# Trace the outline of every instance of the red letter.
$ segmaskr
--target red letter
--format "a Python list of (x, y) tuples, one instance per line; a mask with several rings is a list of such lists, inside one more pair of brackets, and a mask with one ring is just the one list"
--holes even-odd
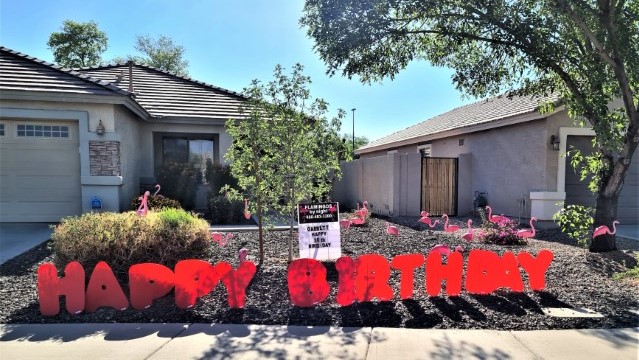
[(352, 304), (356, 300), (355, 287), (355, 280), (356, 268), (355, 261), (351, 258), (347, 256), (342, 256), (336, 262), (336, 269), (339, 274), (338, 290), (336, 298), (338, 304), (342, 306), (347, 306)]
[(544, 249), (539, 252), (536, 259), (527, 252), (522, 252), (517, 255), (517, 259), (524, 270), (527, 272), (531, 289), (535, 291), (542, 291), (545, 287), (545, 274), (554, 256), (552, 252)]
[(310, 307), (316, 304), (320, 303), (326, 299), (330, 291), (329, 283), (326, 280), (326, 269), (320, 261), (313, 259), (298, 259), (291, 262), (288, 269), (288, 288), (291, 301), (293, 305), (301, 307)]
[(426, 290), (429, 296), (439, 296), (442, 286), (442, 280), (446, 279), (446, 293), (450, 296), (458, 296), (461, 291), (463, 264), (463, 258), (460, 252), (453, 252), (447, 256), (447, 265), (442, 264), (442, 257), (440, 253), (435, 251), (431, 251), (426, 261)]
[(189, 308), (194, 306), (197, 298), (204, 296), (211, 292), (218, 284), (222, 276), (218, 271), (223, 267), (214, 266), (208, 262), (201, 260), (190, 259), (192, 260), (183, 260), (178, 262), (175, 267), (175, 300), (177, 306), (184, 309)]
[(143, 309), (151, 306), (154, 299), (160, 298), (166, 295), (173, 289), (174, 283), (174, 274), (172, 270), (160, 264), (150, 263), (135, 264), (129, 268), (129, 282), (131, 302), (132, 307), (136, 309)]
[(414, 270), (419, 267), (424, 263), (424, 256), (421, 254), (408, 254), (406, 255), (399, 255), (394, 257), (391, 262), (392, 267), (399, 270), (401, 275), (400, 282), (400, 297), (402, 300), (406, 299), (410, 299), (413, 297), (414, 285)]
[(393, 297), (393, 291), (388, 282), (390, 275), (390, 267), (388, 262), (383, 256), (375, 254), (368, 254), (359, 256), (356, 262), (357, 273), (356, 276), (356, 291), (357, 297), (359, 302), (367, 301), (371, 301), (375, 298), (381, 301), (390, 301)]
[(125, 310), (129, 304), (127, 299), (120, 285), (114, 275), (109, 265), (106, 262), (102, 261), (95, 266), (88, 284), (86, 294), (86, 300), (85, 311), (92, 312), (103, 306), (111, 307), (119, 310)]
[(37, 279), (38, 295), (41, 313), (45, 316), (53, 316), (58, 314), (60, 309), (59, 296), (64, 295), (67, 311), (72, 314), (80, 313), (84, 309), (85, 303), (85, 273), (82, 265), (78, 262), (71, 262), (65, 268), (65, 278), (58, 278), (57, 269), (52, 263), (45, 263), (39, 266), (37, 273), (38, 275)]
[(502, 255), (501, 262), (501, 282), (500, 280), (501, 287), (509, 288), (512, 292), (524, 292), (524, 287), (516, 258), (512, 252), (507, 252)]
[(221, 262), (215, 265), (219, 274), (222, 274), (221, 280), (227, 289), (229, 308), (243, 308), (245, 304), (246, 293), (246, 289), (253, 277), (256, 271), (256, 265), (252, 262), (248, 261), (244, 261), (239, 264), (238, 270), (233, 270), (230, 264), (226, 262)]
[(484, 250), (472, 250), (469, 255), (468, 260), (466, 278), (466, 290), (472, 294), (488, 294), (499, 288), (499, 279), (500, 259), (499, 255), (493, 252)]

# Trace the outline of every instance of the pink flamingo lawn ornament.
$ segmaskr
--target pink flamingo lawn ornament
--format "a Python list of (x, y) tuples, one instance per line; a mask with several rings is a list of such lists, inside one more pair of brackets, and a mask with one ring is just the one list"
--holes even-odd
[(463, 235), (462, 238), (467, 241), (469, 241), (469, 242), (473, 240), (473, 235), (474, 237), (472, 226), (473, 221), (470, 219), (468, 219), (467, 224), (468, 228), (468, 232)]
[(360, 217), (357, 213), (355, 217), (350, 219), (350, 224), (353, 225), (358, 226), (363, 225), (366, 223), (366, 219), (362, 217)]
[(329, 207), (328, 211), (331, 213), (335, 213), (337, 211), (337, 207), (333, 205), (334, 206)]
[(217, 242), (219, 246), (223, 247), (227, 245), (229, 241), (233, 236), (233, 234), (232, 233), (228, 233), (225, 235), (219, 232), (211, 232), (210, 234), (213, 241)]
[(533, 221), (537, 221), (537, 217), (532, 217), (529, 222), (531, 227), (531, 229), (523, 229), (519, 230), (516, 232), (516, 236), (522, 238), (531, 238), (535, 236), (535, 228), (533, 225)]
[(347, 219), (341, 219), (340, 222), (340, 227), (345, 230), (349, 230), (349, 229), (351, 225), (351, 220)]
[(433, 223), (432, 220), (429, 216), (429, 213), (425, 211), (422, 211), (421, 213), (421, 217), (418, 221), (427, 225), (431, 228), (434, 228), (439, 222), (439, 220), (435, 220)]
[(389, 224), (391, 223), (386, 222), (386, 233), (389, 235), (393, 235), (397, 237), (399, 237), (399, 231), (397, 227), (395, 226)]
[(164, 198), (164, 196), (162, 195), (158, 195), (161, 189), (161, 188), (160, 184), (156, 184), (155, 186), (156, 190), (154, 194), (151, 196), (155, 198), (155, 197)]
[(238, 256), (239, 260), (240, 263), (246, 261), (247, 261), (248, 254), (249, 250), (245, 248), (241, 248), (238, 252)]
[(606, 234), (613, 235), (616, 233), (616, 225), (620, 222), (616, 220), (612, 222), (613, 229), (612, 233), (610, 230), (606, 225), (602, 225), (596, 228), (593, 233), (592, 236), (593, 240), (596, 237)]
[(488, 215), (488, 220), (491, 222), (496, 224), (500, 222), (508, 220), (509, 219), (502, 214), (500, 215), (492, 215), (492, 209), (490, 206), (486, 206), (486, 210), (487, 208), (489, 212)]
[(461, 229), (460, 226), (454, 225), (448, 225), (449, 223), (448, 215), (447, 214), (443, 214), (442, 217), (446, 219), (444, 226), (444, 231), (447, 232), (455, 232)]
[(136, 211), (137, 215), (142, 216), (146, 216), (148, 212), (148, 198), (151, 192), (147, 191), (146, 191), (143, 196), (138, 199), (142, 200), (140, 205)]
[(248, 199), (244, 199), (244, 216), (246, 220), (250, 219), (251, 218), (251, 214), (248, 207)]
[(456, 252), (463, 253), (465, 251), (464, 247), (460, 246), (462, 245), (457, 245), (459, 246), (456, 246), (454, 251)]

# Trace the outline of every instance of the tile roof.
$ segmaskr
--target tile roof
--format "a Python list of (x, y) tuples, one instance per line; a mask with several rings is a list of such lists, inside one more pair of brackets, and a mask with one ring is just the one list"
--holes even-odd
[(0, 46), (0, 90), (11, 90), (24, 91), (47, 92), (70, 94), (113, 95), (131, 96), (129, 92), (111, 84), (75, 71), (63, 68), (16, 51)]
[[(154, 117), (193, 117), (227, 119), (232, 118), (244, 118), (237, 109), (246, 100), (241, 94), (228, 90), (147, 66), (138, 64), (133, 64), (133, 89), (136, 101)], [(114, 64), (101, 67), (77, 69), (80, 72), (110, 82), (124, 89), (128, 89), (128, 79), (129, 69), (128, 64)], [(118, 76), (122, 79), (118, 83)]]
[(556, 94), (542, 97), (522, 96), (510, 96), (504, 94), (460, 107), (439, 115), (427, 120), (371, 142), (359, 148), (357, 152), (368, 152), (393, 147), (395, 143), (408, 141), (430, 135), (434, 135), (444, 132), (492, 122), (538, 111), (539, 106), (550, 101), (557, 102), (559, 98)]

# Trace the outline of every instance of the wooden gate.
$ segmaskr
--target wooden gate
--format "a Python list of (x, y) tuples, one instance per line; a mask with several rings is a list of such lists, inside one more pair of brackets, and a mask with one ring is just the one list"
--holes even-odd
[(457, 216), (457, 181), (458, 159), (454, 158), (444, 158), (422, 157), (422, 164), (421, 193), (421, 210), (425, 210), (432, 215), (439, 216), (443, 214), (447, 214), (453, 216)]

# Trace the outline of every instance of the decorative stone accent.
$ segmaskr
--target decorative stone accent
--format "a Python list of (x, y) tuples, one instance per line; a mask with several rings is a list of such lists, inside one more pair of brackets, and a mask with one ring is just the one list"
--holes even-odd
[(120, 150), (120, 143), (117, 141), (89, 141), (90, 171), (90, 176), (117, 176), (121, 175)]

